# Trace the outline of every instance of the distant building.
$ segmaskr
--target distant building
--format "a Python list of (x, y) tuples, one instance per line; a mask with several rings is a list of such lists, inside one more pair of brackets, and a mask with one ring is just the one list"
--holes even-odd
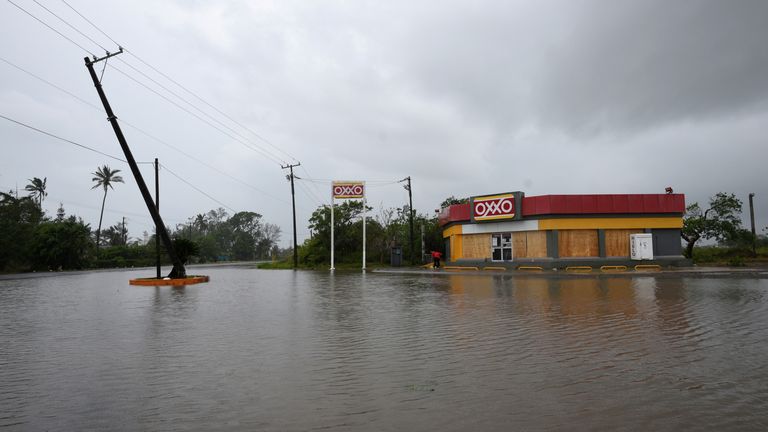
[[(685, 196), (681, 194), (547, 195), (527, 197), (522, 192), (505, 193), (471, 197), (468, 203), (448, 206), (440, 211), (439, 218), (445, 244), (445, 259), (451, 264), (483, 264), (513, 267), (517, 265), (535, 265), (547, 268), (575, 265), (616, 265), (647, 264), (648, 260), (640, 262), (631, 260), (631, 241), (634, 234), (650, 234), (634, 237), (636, 248), (646, 246), (648, 255), (652, 254), (652, 263), (668, 265), (684, 265), (689, 263), (682, 255), (680, 231), (683, 225), (683, 215), (685, 211)], [(637, 240), (646, 240), (642, 246)]]

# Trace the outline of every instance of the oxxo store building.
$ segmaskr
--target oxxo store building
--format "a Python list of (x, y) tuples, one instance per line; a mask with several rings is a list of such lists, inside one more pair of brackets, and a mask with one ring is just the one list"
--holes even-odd
[[(546, 268), (555, 268), (573, 265), (628, 265), (641, 264), (686, 265), (691, 263), (683, 258), (680, 233), (685, 206), (685, 199), (683, 194), (550, 195), (526, 197), (522, 191), (473, 197), (468, 204), (452, 205), (441, 210), (439, 217), (445, 243), (445, 258), (452, 264), (470, 264), (501, 265), (514, 268), (519, 265), (534, 265)], [(642, 262), (632, 259), (632, 242), (644, 238), (643, 246), (648, 250)]]

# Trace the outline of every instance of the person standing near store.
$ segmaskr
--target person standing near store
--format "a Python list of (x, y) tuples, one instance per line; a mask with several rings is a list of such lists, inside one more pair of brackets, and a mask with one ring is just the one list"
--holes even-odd
[(442, 256), (441, 252), (437, 251), (432, 251), (431, 253), (433, 260), (433, 269), (439, 269), (440, 267), (440, 261)]

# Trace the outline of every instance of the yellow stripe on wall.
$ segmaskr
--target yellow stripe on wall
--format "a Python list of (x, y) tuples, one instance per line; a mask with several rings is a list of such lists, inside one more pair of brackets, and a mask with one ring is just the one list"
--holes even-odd
[(463, 235), (452, 235), (451, 238), (451, 245), (450, 249), (451, 261), (455, 261), (459, 259), (463, 258)]
[(631, 229), (654, 228), (682, 228), (683, 224), (682, 217), (650, 217), (648, 218), (577, 218), (545, 219), (539, 220), (539, 230), (593, 229)]
[(462, 229), (462, 225), (455, 225), (453, 226), (448, 228), (444, 230), (443, 230), (442, 234), (443, 238), (447, 238), (451, 236), (452, 235), (461, 235), (463, 231)]

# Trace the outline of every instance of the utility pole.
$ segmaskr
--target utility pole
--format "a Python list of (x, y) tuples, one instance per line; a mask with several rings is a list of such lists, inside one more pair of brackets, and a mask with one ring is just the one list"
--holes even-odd
[(754, 215), (753, 198), (755, 195), (755, 193), (749, 193), (750, 220), (751, 221), (752, 243), (752, 253), (753, 257), (757, 256), (756, 251), (756, 239), (757, 241), (756, 235)]
[[(160, 240), (157, 225), (156, 223), (155, 228), (155, 235), (156, 257), (156, 275), (157, 279), (161, 279), (161, 263)], [(157, 157), (154, 161), (155, 181), (155, 207), (159, 215), (159, 162)]]
[(403, 187), (408, 191), (409, 197), (409, 235), (410, 257), (412, 266), (415, 264), (414, 236), (414, 221), (413, 223), (414, 212), (412, 204), (412, 196), (411, 177), (409, 176), (399, 182), (407, 181), (407, 184)]
[(185, 268), (175, 251), (169, 235), (155, 204), (153, 203), (152, 198), (146, 184), (119, 125), (106, 96), (99, 79), (94, 69), (93, 65), (98, 62), (107, 60), (111, 57), (122, 53), (123, 50), (121, 46), (117, 53), (106, 53), (105, 57), (97, 58), (94, 56), (93, 60), (87, 57), (84, 58), (85, 63), (104, 108), (108, 119), (112, 127), (139, 188), (146, 205), (152, 217), (162, 241), (173, 264), (173, 269), (169, 275), (172, 278), (183, 278), (187, 275)]
[(293, 224), (293, 268), (296, 269), (298, 265), (297, 237), (296, 219), (295, 200), (294, 178), (293, 168), (301, 165), (299, 161), (295, 164), (289, 164), (285, 166), (280, 165), (282, 169), (289, 169), (291, 173), (287, 176), (291, 183), (292, 204)]
[(125, 246), (127, 242), (127, 237), (125, 229), (125, 218), (123, 215), (122, 220), (121, 239), (123, 241), (123, 245)]

